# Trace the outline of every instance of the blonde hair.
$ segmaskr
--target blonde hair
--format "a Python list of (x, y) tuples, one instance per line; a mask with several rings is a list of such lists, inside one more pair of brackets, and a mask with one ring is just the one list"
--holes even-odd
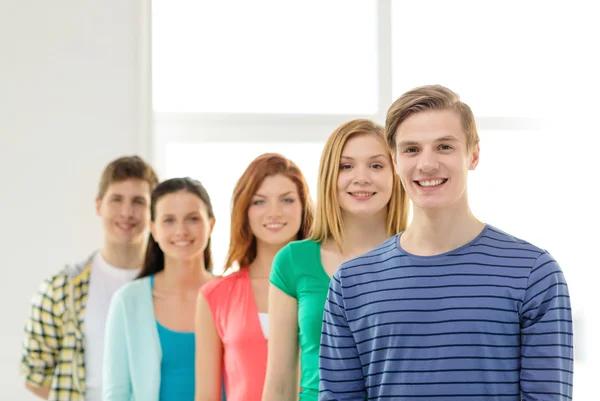
[(401, 123), (411, 115), (420, 112), (428, 110), (453, 110), (458, 112), (461, 119), (462, 126), (466, 136), (467, 149), (470, 151), (479, 144), (479, 137), (477, 131), (475, 118), (473, 113), (469, 106), (461, 101), (458, 94), (443, 86), (439, 85), (428, 85), (415, 88), (401, 95), (390, 107), (387, 112), (385, 129), (388, 146), (395, 151), (396, 147), (396, 132)]
[[(314, 241), (323, 242), (329, 238), (333, 238), (341, 251), (342, 250), (343, 236), (343, 221), (339, 204), (337, 186), (341, 155), (344, 147), (349, 138), (360, 135), (372, 135), (381, 140), (385, 146), (386, 142), (383, 128), (368, 119), (354, 119), (339, 126), (329, 137), (324, 147), (320, 161), (317, 191), (317, 202), (313, 229), (311, 237)], [(387, 235), (392, 236), (402, 231), (407, 227), (409, 202), (406, 192), (392, 167), (393, 180), (392, 193), (388, 206), (387, 223)], [(390, 165), (393, 165), (390, 152), (388, 154)]]

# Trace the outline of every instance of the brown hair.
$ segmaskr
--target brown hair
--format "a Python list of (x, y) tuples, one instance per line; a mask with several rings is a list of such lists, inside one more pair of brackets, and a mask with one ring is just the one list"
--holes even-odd
[[(320, 161), (318, 181), (318, 198), (314, 225), (312, 233), (312, 239), (319, 242), (324, 242), (329, 236), (333, 238), (341, 251), (343, 236), (343, 222), (337, 194), (337, 181), (339, 173), (339, 167), (342, 151), (349, 138), (358, 135), (373, 135), (380, 140), (385, 147), (386, 142), (384, 134), (383, 127), (367, 119), (354, 119), (339, 126), (329, 137), (324, 147)], [(388, 204), (387, 227), (388, 236), (394, 235), (402, 231), (406, 228), (408, 220), (409, 203), (407, 195), (397, 175), (392, 170), (393, 178), (392, 194)], [(392, 166), (391, 154), (387, 155)]]
[[(186, 191), (199, 197), (202, 202), (206, 205), (207, 213), (210, 218), (215, 218), (211, 201), (207, 191), (199, 181), (186, 177), (181, 178), (173, 178), (162, 182), (152, 191), (150, 208), (151, 214), (151, 220), (155, 222), (156, 214), (156, 204), (163, 196), (181, 191)], [(141, 278), (152, 275), (164, 270), (164, 253), (151, 234), (148, 241), (143, 267), (137, 278)], [(204, 251), (204, 266), (206, 270), (211, 271), (213, 267), (211, 248), (211, 240), (210, 236), (207, 245)]]
[(443, 86), (439, 85), (429, 85), (415, 88), (401, 95), (388, 109), (385, 128), (387, 143), (392, 150), (396, 150), (396, 132), (401, 123), (407, 119), (412, 114), (428, 110), (454, 110), (459, 113), (466, 138), (467, 148), (469, 151), (479, 144), (479, 137), (477, 131), (475, 118), (473, 113), (469, 106), (461, 101), (458, 94)]
[(102, 173), (99, 184), (97, 196), (101, 200), (106, 193), (110, 184), (129, 179), (137, 179), (145, 181), (149, 184), (151, 193), (158, 184), (158, 179), (156, 174), (152, 167), (141, 158), (135, 155), (121, 157), (113, 161), (107, 165)]
[(242, 267), (252, 263), (256, 257), (256, 240), (251, 230), (248, 218), (248, 211), (253, 197), (266, 177), (280, 174), (292, 180), (296, 185), (303, 210), (302, 215), (302, 222), (297, 236), (298, 240), (307, 238), (313, 223), (313, 207), (309, 192), (308, 185), (300, 169), (290, 160), (279, 154), (273, 153), (267, 153), (257, 157), (247, 168), (238, 181), (233, 192), (231, 214), (230, 243), (225, 265), (226, 269), (231, 267), (235, 263)]

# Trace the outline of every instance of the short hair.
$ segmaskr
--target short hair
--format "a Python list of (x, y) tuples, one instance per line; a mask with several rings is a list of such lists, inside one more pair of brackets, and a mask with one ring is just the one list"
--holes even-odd
[(313, 224), (313, 205), (306, 180), (301, 171), (295, 163), (279, 154), (273, 153), (267, 153), (259, 156), (251, 162), (239, 179), (233, 191), (231, 213), (230, 243), (225, 265), (225, 269), (229, 269), (236, 263), (241, 267), (245, 267), (254, 261), (257, 255), (256, 240), (251, 230), (248, 214), (252, 199), (265, 179), (270, 176), (281, 175), (290, 179), (296, 185), (300, 201), (302, 205), (302, 220), (296, 239), (300, 240), (308, 238)]
[(107, 165), (102, 173), (99, 183), (97, 197), (102, 199), (106, 193), (110, 185), (115, 182), (124, 181), (128, 179), (138, 179), (147, 182), (151, 193), (158, 184), (158, 180), (157, 175), (152, 167), (137, 155), (132, 156), (125, 156), (118, 158)]
[[(360, 135), (372, 135), (379, 139), (385, 147), (386, 143), (383, 127), (367, 119), (354, 119), (339, 126), (329, 137), (324, 147), (320, 161), (317, 195), (317, 203), (314, 226), (312, 233), (312, 240), (322, 242), (331, 237), (335, 241), (341, 251), (343, 238), (343, 221), (338, 198), (337, 183), (338, 178), (342, 151), (349, 138)], [(407, 225), (408, 219), (409, 201), (405, 190), (396, 174), (392, 169), (393, 179), (392, 195), (388, 204), (387, 227), (387, 234), (391, 236), (403, 231)], [(393, 160), (388, 152), (388, 158), (391, 166)]]
[(479, 144), (479, 137), (477, 131), (475, 117), (470, 107), (461, 101), (459, 95), (446, 87), (439, 85), (428, 85), (415, 88), (403, 94), (390, 106), (387, 113), (385, 129), (387, 142), (390, 148), (396, 150), (396, 133), (399, 127), (410, 115), (428, 110), (454, 110), (458, 112), (461, 119), (462, 126), (466, 137), (467, 149), (472, 150), (475, 146)]

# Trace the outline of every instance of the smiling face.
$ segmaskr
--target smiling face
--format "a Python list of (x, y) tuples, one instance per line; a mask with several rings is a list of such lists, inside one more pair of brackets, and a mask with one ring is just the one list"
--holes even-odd
[(108, 187), (102, 198), (96, 198), (96, 210), (102, 221), (105, 243), (116, 245), (144, 244), (147, 237), (147, 231), (150, 219), (150, 188), (148, 182), (138, 179), (128, 179), (112, 182)]
[(209, 217), (207, 206), (196, 194), (183, 190), (164, 195), (155, 204), (155, 220), (150, 224), (153, 237), (167, 258), (171, 258), (175, 260), (187, 260), (203, 257), (203, 253), (208, 243), (215, 221), (214, 219)]
[(299, 197), (297, 185), (292, 180), (280, 174), (265, 178), (252, 199), (248, 211), (248, 216), (250, 228), (258, 243), (270, 245), (281, 246), (296, 238), (300, 229), (302, 218), (302, 204)]
[(392, 192), (394, 175), (390, 153), (384, 141), (372, 134), (364, 134), (351, 136), (345, 144), (341, 153), (339, 173), (337, 181), (338, 199), (343, 214), (366, 216), (387, 212), (387, 206), (390, 200)]
[(479, 159), (479, 146), (475, 145), (470, 151), (467, 147), (466, 137), (461, 124), (460, 114), (453, 110), (428, 110), (413, 114), (403, 121), (397, 129), (395, 138), (396, 142), (395, 161), (396, 171), (414, 206), (423, 210), (462, 207), (468, 208), (467, 185), (468, 171), (476, 169)]

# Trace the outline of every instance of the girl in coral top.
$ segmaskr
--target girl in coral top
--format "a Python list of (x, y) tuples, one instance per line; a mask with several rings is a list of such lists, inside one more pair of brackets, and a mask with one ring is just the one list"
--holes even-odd
[(221, 399), (221, 382), (224, 376), (227, 401), (261, 401), (266, 370), (268, 330), (267, 314), (269, 279), (273, 258), (280, 249), (291, 241), (308, 238), (313, 218), (313, 211), (307, 184), (302, 173), (294, 163), (278, 154), (263, 154), (252, 162), (238, 181), (233, 194), (231, 221), (230, 245), (226, 266), (240, 265), (239, 271), (210, 282), (201, 289), (197, 302), (195, 330), (196, 334), (196, 401), (213, 401)]

